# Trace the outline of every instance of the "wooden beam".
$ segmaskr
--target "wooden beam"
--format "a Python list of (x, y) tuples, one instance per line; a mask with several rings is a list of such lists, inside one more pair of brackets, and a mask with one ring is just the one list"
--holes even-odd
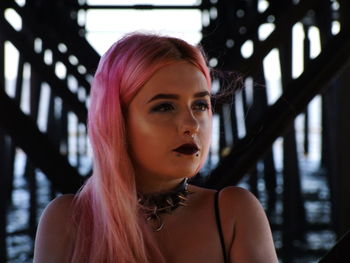
[(318, 57), (311, 61), (309, 65), (301, 75), (297, 79), (293, 79), (288, 85), (282, 96), (277, 100), (275, 104), (269, 107), (264, 117), (255, 125), (252, 133), (248, 134), (242, 139), (237, 142), (229, 155), (220, 162), (216, 169), (214, 169), (206, 184), (209, 187), (215, 188), (219, 189), (227, 185), (233, 185), (240, 181), (244, 174), (248, 172), (270, 147), (279, 136), (284, 133), (287, 128), (297, 115), (303, 111), (308, 103), (318, 94), (322, 91), (326, 84), (336, 77), (349, 63), (350, 57), (350, 31), (342, 31), (332, 39)]
[(4, 36), (7, 39), (20, 51), (25, 61), (30, 61), (31, 64), (40, 75), (43, 76), (43, 80), (47, 82), (50, 86), (52, 91), (58, 96), (62, 98), (63, 102), (67, 105), (68, 109), (75, 113), (80, 122), (86, 123), (87, 113), (87, 109), (84, 103), (78, 99), (77, 94), (73, 94), (67, 87), (65, 82), (57, 77), (54, 73), (53, 67), (48, 66), (43, 62), (42, 57), (31, 49), (29, 44), (25, 36), (19, 32), (15, 31), (11, 25), (3, 18), (5, 17), (0, 16), (0, 24), (1, 32)]
[(7, 134), (11, 136), (16, 145), (23, 150), (37, 167), (43, 171), (43, 172), (53, 184), (56, 190), (63, 193), (75, 193), (83, 183), (83, 177), (78, 173), (76, 169), (69, 164), (67, 158), (60, 154), (57, 148), (53, 146), (48, 137), (40, 131), (34, 122), (20, 110), (17, 104), (3, 91), (3, 87), (0, 87), (0, 127), (5, 130)]

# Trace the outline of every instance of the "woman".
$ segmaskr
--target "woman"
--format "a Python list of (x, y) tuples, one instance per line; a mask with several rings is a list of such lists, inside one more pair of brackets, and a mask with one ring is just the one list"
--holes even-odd
[(179, 39), (141, 34), (130, 34), (114, 44), (101, 59), (92, 85), (88, 124), (88, 129), (94, 156), (94, 172), (77, 195), (65, 195), (55, 199), (46, 209), (40, 221), (36, 240), (34, 262), (126, 262), (209, 262), (277, 262), (269, 225), (263, 210), (258, 201), (248, 191), (235, 187), (229, 187), (218, 192), (187, 184), (187, 178), (194, 177), (205, 161), (210, 146), (212, 114), (210, 100), (211, 79), (204, 57), (198, 49)]

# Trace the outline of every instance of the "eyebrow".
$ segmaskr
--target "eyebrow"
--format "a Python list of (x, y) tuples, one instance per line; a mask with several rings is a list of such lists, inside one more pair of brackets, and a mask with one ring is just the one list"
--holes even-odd
[[(155, 100), (162, 99), (173, 99), (177, 100), (181, 97), (179, 95), (175, 94), (166, 94), (160, 93), (162, 94), (158, 94), (151, 98), (147, 103), (149, 103)], [(196, 93), (192, 96), (195, 98), (198, 98), (208, 96), (210, 97), (210, 93), (207, 91), (203, 91), (201, 92)]]

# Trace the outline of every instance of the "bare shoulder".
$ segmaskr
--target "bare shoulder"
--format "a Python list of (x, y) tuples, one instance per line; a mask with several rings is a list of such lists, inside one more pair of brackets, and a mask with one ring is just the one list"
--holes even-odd
[(249, 191), (243, 188), (234, 186), (230, 186), (225, 188), (220, 191), (219, 203), (220, 209), (224, 217), (226, 217), (226, 222), (233, 227), (234, 236), (239, 230), (246, 227), (251, 227), (251, 224), (255, 226), (262, 223), (266, 225), (267, 223), (267, 219), (263, 208), (259, 200)]
[(54, 214), (59, 214), (63, 211), (68, 212), (67, 210), (71, 210), (72, 208), (73, 202), (75, 195), (71, 194), (64, 194), (66, 195), (62, 195), (52, 200), (48, 205), (44, 211), (44, 215), (53, 213)]
[(56, 198), (48, 204), (43, 213), (40, 220), (36, 236), (35, 244), (34, 259), (34, 263), (47, 262), (65, 262), (65, 258), (67, 254), (67, 250), (72, 236), (72, 219), (73, 209), (74, 195), (63, 195)]
[(74, 195), (72, 194), (68, 194), (66, 195), (62, 195), (56, 198), (49, 203), (45, 209), (41, 217), (39, 224), (39, 228), (46, 225), (47, 224), (53, 224), (58, 227), (62, 227), (62, 228), (67, 226), (67, 221), (71, 220), (71, 219), (73, 208)]
[(234, 186), (230, 186), (223, 188), (221, 191), (221, 198), (227, 198), (234, 202), (237, 201), (236, 198), (244, 198), (244, 200), (247, 199), (251, 201), (253, 201), (249, 199), (256, 199), (253, 194), (249, 191), (241, 187)]
[[(227, 216), (234, 216), (237, 214), (237, 210), (250, 208), (255, 210), (257, 207), (261, 207), (260, 203), (252, 193), (245, 189), (240, 187), (232, 186), (228, 186), (230, 187), (226, 187), (219, 191), (219, 202), (220, 212), (226, 213), (224, 211), (233, 212)], [(205, 188), (191, 185), (190, 191), (195, 192), (199, 199), (206, 201), (211, 200), (217, 191), (215, 190)]]
[(258, 199), (250, 192), (248, 190), (238, 187), (227, 187), (222, 190), (220, 194), (220, 207), (225, 218), (223, 219), (226, 224), (226, 228), (231, 225), (232, 236), (229, 246), (230, 260), (233, 262), (270, 262), (277, 262), (277, 258), (274, 246), (270, 227), (264, 210)]
[[(234, 186), (230, 186), (222, 189), (219, 193), (219, 202), (220, 212), (225, 212), (226, 210), (231, 211), (236, 211), (241, 207), (247, 208), (247, 205), (252, 206), (259, 206), (260, 204), (253, 194), (247, 190), (243, 188)], [(190, 185), (190, 191), (196, 193), (197, 198), (205, 202), (212, 199), (216, 191), (216, 190), (209, 189), (201, 187)], [(235, 213), (231, 214), (232, 217)]]
[(246, 208), (244, 209), (261, 207), (260, 203), (256, 197), (249, 191), (243, 188), (235, 186), (229, 186), (221, 190), (220, 197), (220, 202), (224, 204), (222, 205), (226, 208), (232, 207), (239, 208)]

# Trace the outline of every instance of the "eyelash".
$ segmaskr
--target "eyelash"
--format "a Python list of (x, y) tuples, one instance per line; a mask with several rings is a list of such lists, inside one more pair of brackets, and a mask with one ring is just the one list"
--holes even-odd
[(166, 112), (174, 109), (173, 105), (169, 103), (164, 103), (160, 104), (152, 108), (151, 112)]
[[(198, 101), (197, 103), (196, 101), (196, 106), (197, 106), (201, 107), (200, 111), (205, 111), (209, 109), (209, 103), (205, 101)], [(204, 110), (203, 108), (204, 106)]]
[[(167, 112), (175, 109), (175, 108), (172, 103), (162, 103), (156, 106), (151, 109), (151, 112)], [(195, 108), (196, 107), (197, 107), (201, 108), (197, 110), (201, 111), (205, 111), (209, 109), (209, 103), (205, 101), (198, 101), (194, 103)]]

